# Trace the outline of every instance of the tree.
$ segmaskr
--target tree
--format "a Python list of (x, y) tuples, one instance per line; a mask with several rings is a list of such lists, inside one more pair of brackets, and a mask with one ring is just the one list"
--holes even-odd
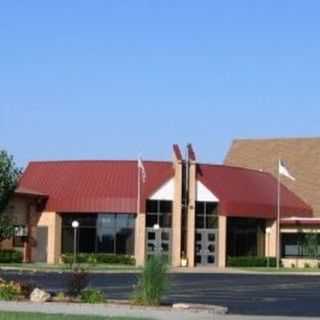
[(0, 215), (0, 242), (4, 240), (9, 239), (13, 237), (15, 233), (15, 227), (12, 222), (12, 218), (8, 215), (3, 213), (1, 214)]
[(7, 206), (10, 197), (14, 191), (16, 187), (18, 179), (21, 173), (21, 169), (17, 168), (12, 156), (8, 155), (6, 151), (0, 149), (0, 242), (10, 238), (14, 235), (15, 229), (12, 223), (12, 217), (4, 213), (3, 212)]
[(16, 187), (19, 176), (20, 178), (21, 170), (16, 165), (14, 161), (13, 156), (9, 155), (6, 151), (0, 149), (0, 213), (2, 213), (7, 206), (10, 197), (14, 191)]

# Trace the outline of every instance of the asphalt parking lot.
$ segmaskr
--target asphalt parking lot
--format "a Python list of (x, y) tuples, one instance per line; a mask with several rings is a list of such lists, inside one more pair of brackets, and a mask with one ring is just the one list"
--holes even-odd
[[(174, 302), (182, 302), (223, 305), (229, 307), (229, 314), (254, 315), (320, 317), (320, 276), (274, 275), (225, 274), (194, 274), (170, 274), (170, 290), (165, 300), (169, 303)], [(130, 297), (137, 280), (137, 275), (128, 273), (119, 274), (90, 274), (90, 286), (98, 288), (104, 291), (108, 299), (126, 299)], [(66, 273), (20, 273), (7, 271), (0, 273), (0, 277), (30, 282), (42, 288), (52, 291), (61, 291), (65, 289), (70, 275)]]

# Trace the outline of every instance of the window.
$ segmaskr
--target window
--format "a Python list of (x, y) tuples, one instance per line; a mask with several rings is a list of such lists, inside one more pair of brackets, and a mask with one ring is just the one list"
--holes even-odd
[(320, 253), (320, 234), (312, 233), (284, 233), (281, 235), (282, 257), (294, 257), (317, 258)]
[(218, 204), (213, 202), (203, 202), (197, 201), (196, 204), (196, 229), (214, 229), (218, 227), (218, 223), (217, 212)]
[(147, 203), (147, 209), (146, 226), (149, 228), (153, 228), (155, 224), (156, 226), (157, 224), (162, 228), (171, 228), (172, 224), (172, 201), (156, 200), (148, 200)]
[(77, 243), (78, 249), (80, 253), (100, 253), (121, 254), (134, 255), (134, 226), (135, 218), (133, 214), (115, 214), (111, 213), (109, 214), (71, 215), (63, 216), (62, 243), (62, 253), (73, 252), (73, 243), (74, 231), (71, 225), (73, 220), (78, 220), (80, 225), (79, 228)]
[(16, 225), (15, 228), (15, 234), (13, 238), (13, 247), (24, 247), (24, 243), (28, 234), (28, 231), (26, 226), (22, 225)]

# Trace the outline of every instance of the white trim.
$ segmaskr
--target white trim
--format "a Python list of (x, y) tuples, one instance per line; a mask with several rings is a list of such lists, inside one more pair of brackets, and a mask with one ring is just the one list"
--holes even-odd
[(174, 197), (174, 178), (171, 178), (149, 197), (150, 200), (166, 200), (173, 201)]
[(197, 201), (212, 202), (219, 202), (219, 199), (205, 186), (202, 182), (198, 180), (197, 183), (197, 193), (196, 197)]

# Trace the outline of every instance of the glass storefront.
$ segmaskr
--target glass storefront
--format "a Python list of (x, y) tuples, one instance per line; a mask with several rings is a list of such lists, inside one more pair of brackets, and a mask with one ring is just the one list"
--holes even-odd
[(320, 254), (320, 234), (314, 233), (281, 233), (281, 250), (283, 258), (318, 258)]
[(135, 216), (132, 214), (124, 214), (120, 213), (104, 214), (62, 214), (62, 253), (73, 252), (73, 243), (74, 231), (71, 225), (74, 220), (79, 221), (79, 229), (77, 242), (78, 251), (81, 253), (102, 253), (119, 254), (134, 255), (134, 230)]
[(262, 233), (264, 238), (265, 223), (265, 219), (243, 218), (228, 218), (228, 224), (227, 228), (228, 232), (227, 241), (227, 252), (228, 256), (232, 257), (247, 256), (257, 256), (259, 252), (258, 251), (258, 234)]

